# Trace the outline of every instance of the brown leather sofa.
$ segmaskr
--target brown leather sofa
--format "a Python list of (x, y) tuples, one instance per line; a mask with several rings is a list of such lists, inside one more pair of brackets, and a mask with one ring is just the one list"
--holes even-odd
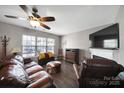
[(53, 85), (53, 80), (51, 76), (45, 71), (43, 69), (43, 67), (42, 67), (35, 62), (33, 62), (30, 58), (26, 59), (23, 59), (23, 58), (19, 56), (14, 56), (16, 57), (7, 57), (0, 61), (0, 87), (5, 88), (25, 88), (25, 87), (29, 88), (33, 88), (48, 87), (52, 87)]
[(103, 59), (87, 59), (86, 61), (82, 63), (83, 64), (79, 67), (80, 69), (79, 68), (78, 73), (76, 72), (78, 80), (79, 80), (79, 87), (82, 88), (98, 88), (96, 87), (100, 88), (98, 87), (104, 88), (104, 87), (108, 88), (119, 87), (124, 87), (124, 81), (122, 81), (116, 78), (117, 75), (122, 71), (124, 71), (124, 67), (119, 64), (118, 65), (115, 61)]

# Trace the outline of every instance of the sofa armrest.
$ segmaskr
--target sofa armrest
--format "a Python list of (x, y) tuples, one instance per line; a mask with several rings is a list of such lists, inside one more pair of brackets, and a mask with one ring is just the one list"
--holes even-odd
[(38, 80), (34, 82), (27, 86), (27, 88), (38, 88), (45, 87), (49, 86), (53, 84), (53, 80), (46, 76), (42, 77), (44, 78), (41, 78)]
[(30, 58), (24, 58), (24, 64), (26, 64), (32, 62), (32, 59)]

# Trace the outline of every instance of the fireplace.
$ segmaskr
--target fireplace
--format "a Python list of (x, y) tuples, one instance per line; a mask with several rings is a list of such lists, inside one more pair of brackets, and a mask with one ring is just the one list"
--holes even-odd
[(91, 58), (95, 58), (99, 59), (103, 58), (101, 59), (107, 59), (111, 60), (118, 61), (117, 56), (118, 58), (118, 50), (114, 50), (104, 49), (96, 49), (90, 48)]
[(95, 55), (93, 55), (93, 59), (105, 59), (109, 60), (109, 59), (102, 57)]

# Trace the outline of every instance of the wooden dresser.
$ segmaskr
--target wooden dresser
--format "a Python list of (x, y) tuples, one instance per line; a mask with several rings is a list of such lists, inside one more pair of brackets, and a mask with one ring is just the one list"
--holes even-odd
[(79, 49), (66, 49), (66, 61), (74, 63), (79, 64)]

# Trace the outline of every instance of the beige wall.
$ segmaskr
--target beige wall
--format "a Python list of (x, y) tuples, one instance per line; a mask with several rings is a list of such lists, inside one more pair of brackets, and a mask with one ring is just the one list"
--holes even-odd
[(118, 14), (116, 18), (116, 22), (120, 23), (119, 24), (120, 38), (120, 43), (119, 56), (119, 60), (118, 58), (119, 62), (120, 63), (124, 65), (124, 6), (121, 6), (119, 10)]
[[(56, 35), (51, 34), (43, 32), (32, 30), (21, 27), (16, 26), (4, 23), (0, 23), (0, 36), (7, 35), (8, 38), (9, 36), (10, 40), (10, 41), (7, 47), (7, 52), (9, 53), (12, 49), (13, 48), (20, 48), (21, 50), (22, 38), (23, 33), (24, 34), (28, 35), (32, 35), (36, 36), (45, 37), (54, 38), (55, 40), (55, 54), (59, 53), (58, 52), (58, 48), (60, 48), (60, 37)], [(2, 50), (1, 45), (1, 41), (0, 44), (0, 55), (2, 51), (1, 48)]]

